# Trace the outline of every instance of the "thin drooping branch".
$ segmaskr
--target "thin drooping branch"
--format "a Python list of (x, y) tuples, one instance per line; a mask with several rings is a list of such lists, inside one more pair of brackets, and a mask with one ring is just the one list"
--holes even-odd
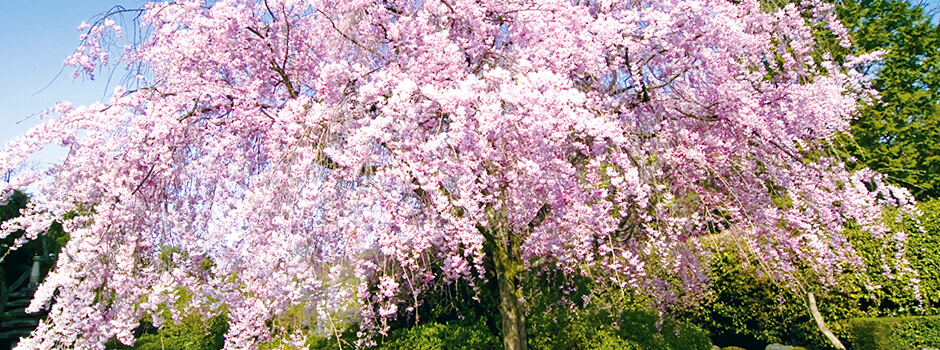
[(365, 46), (355, 39), (351, 37), (339, 29), (336, 24), (331, 17), (318, 8), (317, 11), (325, 17), (330, 23), (332, 28), (338, 33), (345, 38), (361, 48), (369, 52), (378, 57), (382, 57), (384, 56), (375, 51)]

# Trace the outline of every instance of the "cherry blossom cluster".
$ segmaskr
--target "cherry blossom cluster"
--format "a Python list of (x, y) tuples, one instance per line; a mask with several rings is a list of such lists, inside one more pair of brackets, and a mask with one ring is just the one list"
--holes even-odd
[[(627, 1), (505, 0), (220, 0), (184, 0), (145, 5), (141, 19), (151, 35), (122, 58), (129, 67), (146, 67), (148, 85), (130, 92), (120, 87), (107, 103), (77, 107), (60, 103), (49, 120), (6, 146), (0, 156), (0, 171), (13, 170), (48, 143), (69, 148), (67, 159), (45, 172), (24, 172), (0, 184), (0, 193), (33, 186), (40, 192), (23, 216), (3, 224), (3, 233), (23, 228), (34, 238), (54, 220), (61, 221), (71, 238), (29, 309), (51, 308), (49, 317), (20, 347), (26, 349), (100, 349), (110, 337), (130, 345), (140, 319), (161, 323), (162, 306), (180, 305), (207, 316), (228, 312), (227, 349), (250, 349), (276, 337), (301, 345), (307, 328), (328, 335), (355, 321), (365, 332), (382, 331), (387, 319), (418, 303), (428, 283), (486, 279), (486, 232), (500, 226), (521, 239), (520, 253), (527, 269), (553, 269), (648, 294), (663, 305), (695, 304), (707, 286), (702, 239), (727, 234), (742, 250), (759, 258), (764, 271), (785, 282), (807, 274), (829, 285), (844, 271), (862, 264), (841, 229), (854, 221), (890, 245), (904, 240), (877, 220), (884, 206), (910, 204), (909, 194), (881, 183), (873, 172), (849, 173), (831, 140), (846, 131), (859, 99), (869, 92), (860, 74), (817, 55), (814, 34), (825, 20), (836, 35), (847, 35), (824, 5), (792, 5), (765, 11), (758, 0), (633, 0)], [(66, 62), (89, 75), (109, 58), (101, 39), (121, 31), (111, 20), (85, 29), (84, 44)], [(276, 320), (299, 307), (308, 317), (300, 325)]]

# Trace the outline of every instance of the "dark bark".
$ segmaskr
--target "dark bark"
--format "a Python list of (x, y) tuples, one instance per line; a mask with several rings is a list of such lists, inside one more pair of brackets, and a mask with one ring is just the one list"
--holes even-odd
[(486, 239), (485, 250), (487, 255), (493, 262), (493, 270), (497, 278), (500, 303), (499, 307), (502, 323), (502, 335), (505, 350), (527, 350), (527, 338), (525, 321), (526, 311), (522, 301), (524, 297), (522, 286), (522, 281), (524, 266), (521, 256), (521, 245), (523, 237), (541, 224), (551, 212), (552, 208), (549, 204), (543, 204), (521, 234), (510, 229), (505, 216), (491, 207), (487, 208), (487, 219), (492, 226), (488, 228), (478, 227)]
[(502, 335), (505, 350), (527, 350), (527, 345), (525, 323), (525, 310), (521, 301), (523, 296), (520, 278), (523, 268), (521, 257), (521, 236), (512, 231), (506, 224), (506, 217), (491, 208), (487, 208), (487, 217), (492, 226), (488, 228), (479, 227), (486, 240), (485, 249), (487, 256), (493, 261), (493, 271), (497, 277), (500, 303), (499, 308), (502, 321)]

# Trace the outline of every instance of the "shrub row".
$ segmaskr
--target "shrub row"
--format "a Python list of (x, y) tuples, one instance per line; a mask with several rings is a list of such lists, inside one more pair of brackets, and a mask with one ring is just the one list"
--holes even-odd
[(901, 317), (879, 318), (855, 318), (848, 321), (847, 330), (847, 340), (853, 350), (878, 350), (940, 348), (940, 317), (934, 316), (932, 317)]

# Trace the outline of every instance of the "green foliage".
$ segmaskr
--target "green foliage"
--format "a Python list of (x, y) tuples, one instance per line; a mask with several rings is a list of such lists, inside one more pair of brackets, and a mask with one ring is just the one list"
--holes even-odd
[[(525, 275), (523, 280), (527, 309), (527, 340), (531, 349), (711, 350), (711, 343), (704, 331), (690, 324), (668, 319), (662, 321), (657, 314), (646, 307), (646, 301), (632, 299), (630, 295), (618, 289), (601, 289), (590, 278), (563, 274), (551, 268), (539, 273)], [(497, 309), (499, 301), (494, 277), (475, 288), (463, 281), (436, 284), (423, 294), (417, 308), (419, 325), (415, 326), (415, 315), (413, 311), (401, 311), (386, 339), (376, 339), (379, 349), (498, 349), (502, 347), (500, 335), (501, 319)], [(337, 349), (337, 339), (318, 338), (311, 349)], [(347, 329), (341, 340), (345, 347), (354, 340)]]
[(206, 322), (197, 316), (190, 316), (185, 318), (178, 324), (168, 324), (162, 329), (155, 332), (142, 335), (132, 349), (147, 350), (199, 350), (222, 349), (224, 345), (224, 335), (228, 330), (227, 317), (216, 316)]
[[(409, 327), (403, 327), (389, 333), (388, 337), (376, 339), (377, 345), (372, 349), (381, 350), (442, 350), (479, 349), (483, 350), (498, 349), (502, 347), (501, 340), (487, 325), (484, 317), (475, 321), (465, 320), (443, 323), (432, 321)], [(309, 350), (339, 350), (342, 343), (342, 349), (355, 349), (357, 327), (353, 326), (341, 333), (339, 341), (334, 337), (312, 337), (308, 342)]]
[(639, 307), (630, 309), (622, 309), (600, 310), (592, 308), (575, 312), (572, 319), (552, 319), (543, 314), (534, 314), (530, 317), (529, 336), (529, 347), (533, 349), (606, 349), (667, 350), (709, 350), (712, 345), (705, 332), (692, 324), (679, 322), (672, 319), (661, 320), (655, 313), (647, 309)]
[[(421, 295), (417, 305), (404, 305), (400, 307), (397, 317), (389, 323), (388, 337), (372, 339), (377, 343), (376, 349), (497, 349), (502, 347), (500, 332), (501, 318), (497, 308), (499, 304), (495, 278), (490, 278), (489, 282), (479, 284), (475, 287), (466, 281), (440, 281), (431, 285)], [(339, 349), (341, 343), (343, 349), (354, 349), (357, 339), (358, 326), (354, 324), (342, 331), (339, 341), (334, 337), (327, 337), (312, 335), (309, 343), (310, 349), (323, 350)]]
[(29, 197), (24, 193), (17, 190), (12, 193), (6, 200), (7, 200), (6, 204), (0, 206), (0, 222), (5, 221), (20, 215), (20, 210), (24, 209), (28, 203)]
[[(899, 248), (850, 225), (842, 232), (865, 262), (865, 268), (861, 275), (847, 270), (837, 287), (824, 291), (816, 291), (819, 309), (831, 330), (842, 337), (848, 334), (846, 321), (853, 318), (868, 317), (927, 315), (937, 314), (940, 309), (940, 200), (917, 204), (923, 216), (917, 218), (894, 209), (884, 213), (884, 220), (892, 230), (908, 233), (906, 252), (910, 271), (902, 273), (893, 258)], [(719, 244), (714, 253), (710, 268), (712, 298), (701, 308), (683, 315), (683, 319), (699, 324), (709, 331), (714, 342), (719, 345), (738, 345), (750, 348), (760, 348), (769, 343), (778, 343), (804, 345), (808, 348), (826, 348), (828, 344), (810, 316), (804, 295), (792, 291), (757, 273), (755, 261), (742, 258), (737, 249)], [(891, 268), (891, 274), (885, 275), (884, 264)], [(917, 291), (922, 296), (923, 304), (917, 298)]]
[(597, 317), (588, 317), (569, 322), (565, 321), (548, 326), (531, 321), (530, 329), (547, 328), (554, 330), (554, 332), (535, 332), (529, 335), (529, 346), (533, 349), (614, 349), (636, 350), (644, 349), (641, 344), (620, 336), (619, 328), (608, 322), (598, 322)]
[[(669, 318), (660, 318), (657, 313), (648, 308), (645, 300), (635, 299), (633, 295), (615, 288), (601, 289), (585, 277), (567, 276), (569, 284), (557, 285), (551, 282), (552, 278), (543, 278), (532, 290), (542, 292), (533, 294), (534, 303), (527, 319), (528, 344), (531, 349), (621, 349), (652, 350), (710, 350), (712, 345), (707, 333), (692, 323), (679, 321)], [(571, 300), (582, 300), (578, 304)], [(558, 294), (549, 293), (554, 289)]]
[[(663, 319), (654, 311), (649, 308), (650, 301), (640, 298), (636, 294), (618, 287), (599, 284), (589, 273), (590, 266), (584, 266), (581, 274), (566, 273), (550, 266), (544, 269), (533, 268), (523, 278), (527, 312), (526, 327), (528, 347), (535, 350), (550, 349), (585, 349), (688, 350), (711, 349), (711, 342), (704, 331), (690, 323), (684, 323), (668, 318)], [(492, 305), (498, 305), (498, 300), (494, 300)]]
[(905, 317), (903, 318), (858, 318), (849, 320), (847, 330), (847, 339), (852, 348), (856, 350), (918, 349), (929, 347), (940, 347), (940, 317)]
[[(35, 248), (36, 244), (30, 244), (14, 251), (10, 250), (16, 240), (24, 235), (22, 231), (18, 231), (0, 240), (0, 253), (3, 257), (3, 261), (2, 268), (5, 275), (7, 285), (12, 284), (23, 273), (29, 270), (32, 265), (32, 257), (41, 253)], [(25, 193), (19, 191), (15, 191), (7, 200), (7, 204), (0, 206), (0, 222), (4, 222), (20, 215), (20, 210), (25, 209), (28, 202), (29, 198)]]
[[(398, 329), (413, 327), (415, 323), (435, 322), (441, 324), (464, 324), (466, 320), (481, 320), (493, 334), (499, 334), (501, 325), (501, 317), (498, 311), (499, 297), (495, 276), (491, 276), (487, 282), (482, 283), (476, 288), (464, 280), (436, 283), (431, 285), (429, 289), (422, 293), (417, 308), (400, 307), (398, 316), (395, 322), (390, 325), (392, 333)], [(488, 271), (493, 271), (491, 266), (487, 266)]]
[[(922, 306), (913, 287), (917, 280), (915, 275), (909, 271), (904, 272), (905, 265), (892, 257), (899, 251), (895, 245), (885, 245), (883, 241), (873, 237), (868, 233), (859, 231), (854, 227), (849, 227), (843, 233), (866, 263), (865, 274), (857, 275), (846, 275), (840, 295), (846, 301), (846, 307), (852, 307), (857, 312), (840, 315), (839, 319), (843, 320), (856, 317), (901, 316), (920, 312)], [(911, 233), (910, 237), (916, 237), (924, 234), (918, 231), (911, 231), (912, 227), (906, 227), (905, 231)], [(897, 213), (885, 213), (888, 222), (897, 218)]]
[[(803, 297), (776, 283), (768, 277), (758, 275), (754, 268), (754, 261), (745, 261), (734, 248), (719, 247), (710, 263), (711, 289), (712, 296), (702, 307), (683, 314), (681, 319), (700, 325), (708, 331), (713, 342), (720, 346), (743, 346), (750, 349), (764, 348), (768, 343), (778, 343), (804, 345), (823, 344), (825, 340), (810, 316), (808, 307)], [(831, 295), (819, 295), (819, 306), (827, 321), (832, 319), (832, 310)]]
[[(45, 234), (34, 240), (26, 243), (14, 251), (8, 249), (14, 245), (16, 240), (23, 236), (24, 231), (17, 231), (0, 240), (0, 253), (3, 257), (2, 269), (8, 286), (31, 269), (34, 256), (41, 256), (47, 261), (41, 264), (40, 276), (45, 276), (54, 264), (47, 262), (53, 257), (57, 255), (62, 247), (68, 240), (68, 235), (64, 232), (60, 223), (54, 222)], [(21, 210), (26, 208), (30, 197), (26, 194), (17, 190), (7, 199), (7, 203), (0, 207), (0, 223), (19, 216)]]
[(501, 339), (488, 330), (485, 319), (480, 319), (475, 322), (455, 322), (443, 324), (435, 322), (425, 323), (411, 328), (401, 329), (382, 342), (378, 349), (385, 350), (433, 350), (456, 349), (494, 349), (501, 346)]
[(940, 199), (919, 203), (918, 207), (922, 213), (919, 222), (911, 223), (910, 226), (916, 226), (917, 230), (911, 230), (907, 252), (907, 258), (910, 262), (912, 268), (917, 272), (920, 283), (919, 287), (923, 300), (926, 315), (940, 315)]
[[(921, 5), (902, 0), (847, 0), (836, 3), (839, 15), (855, 41), (853, 51), (857, 55), (883, 49), (888, 50), (883, 61), (869, 65), (863, 72), (876, 76), (872, 84), (880, 93), (882, 102), (861, 109), (858, 117), (852, 124), (853, 141), (848, 142), (848, 150), (859, 159), (859, 164), (889, 175), (890, 181), (908, 188), (918, 199), (937, 198), (940, 193), (940, 73), (940, 51), (936, 50), (940, 43), (940, 27), (933, 25)], [(847, 52), (833, 52), (837, 58), (844, 57)]]
[(309, 350), (331, 350), (352, 349), (356, 349), (357, 334), (360, 330), (357, 324), (353, 324), (346, 329), (339, 335), (339, 340), (335, 335), (325, 336), (319, 336), (313, 335), (308, 337), (307, 345)]
[[(917, 204), (921, 217), (891, 209), (884, 216), (884, 220), (892, 230), (907, 233), (905, 256), (910, 265), (897, 267), (891, 259), (887, 257), (888, 267), (892, 268), (892, 273), (886, 275), (883, 267), (882, 256), (892, 257), (898, 250), (894, 245), (886, 246), (882, 241), (852, 227), (847, 228), (844, 233), (853, 245), (856, 251), (867, 263), (867, 281), (859, 280), (848, 292), (847, 296), (857, 300), (856, 306), (862, 311), (855, 315), (847, 315), (847, 318), (867, 316), (871, 317), (888, 316), (935, 315), (940, 311), (940, 199)], [(870, 283), (879, 288), (872, 290), (865, 290), (861, 287), (863, 283)]]
[(222, 349), (224, 345), (224, 336), (228, 329), (228, 318), (224, 316), (216, 316), (206, 320), (195, 314), (190, 314), (183, 317), (178, 324), (174, 324), (171, 320), (167, 320), (161, 329), (154, 327), (148, 322), (142, 322), (135, 332), (137, 339), (133, 346), (125, 346), (113, 339), (107, 344), (107, 349), (134, 350), (214, 350)]
[[(207, 316), (191, 308), (191, 302), (192, 294), (184, 288), (178, 288), (177, 292), (178, 298), (174, 304), (166, 305), (161, 305), (158, 314), (154, 318), (159, 317), (162, 322), (162, 328), (155, 327), (150, 321), (149, 317), (143, 319), (133, 333), (137, 341), (131, 346), (125, 346), (113, 338), (106, 344), (106, 349), (123, 350), (216, 350), (224, 348), (224, 337), (228, 329), (227, 309), (223, 308), (219, 310), (215, 316)], [(171, 308), (180, 314), (179, 322), (174, 322)]]

